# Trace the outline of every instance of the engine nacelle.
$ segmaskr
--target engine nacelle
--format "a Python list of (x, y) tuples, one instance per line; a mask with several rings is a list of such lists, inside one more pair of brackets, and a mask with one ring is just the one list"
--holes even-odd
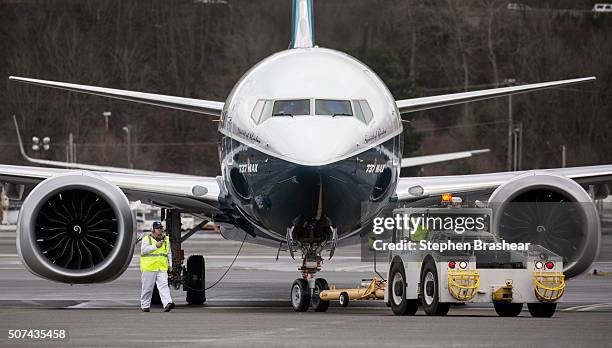
[(18, 219), (17, 228), (17, 249), (22, 261), (30, 272), (41, 277), (60, 282), (71, 283), (93, 283), (110, 281), (116, 278), (126, 270), (132, 258), (135, 238), (135, 227), (128, 200), (123, 192), (115, 185), (91, 173), (74, 172), (44, 180), (32, 190), (23, 203)]
[(542, 246), (563, 257), (564, 263), (564, 272), (567, 277), (573, 277), (587, 270), (598, 254), (601, 235), (599, 217), (592, 199), (580, 185), (568, 178), (544, 172), (531, 172), (520, 176), (498, 187), (490, 197), (489, 204), (493, 211), (493, 227), (499, 236), (509, 242), (528, 242)]

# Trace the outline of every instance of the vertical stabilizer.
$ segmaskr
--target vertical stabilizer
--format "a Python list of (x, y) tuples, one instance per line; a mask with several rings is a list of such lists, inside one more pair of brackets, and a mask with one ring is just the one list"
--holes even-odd
[(315, 43), (313, 7), (313, 0), (293, 0), (292, 27), (292, 36), (289, 48), (307, 48), (314, 47)]

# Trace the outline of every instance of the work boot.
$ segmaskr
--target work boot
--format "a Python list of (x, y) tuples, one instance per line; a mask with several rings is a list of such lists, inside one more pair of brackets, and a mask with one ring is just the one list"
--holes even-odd
[(164, 308), (164, 312), (170, 312), (175, 306), (176, 305), (172, 302), (168, 303)]
[(148, 308), (141, 308), (142, 312), (150, 312), (150, 309)]

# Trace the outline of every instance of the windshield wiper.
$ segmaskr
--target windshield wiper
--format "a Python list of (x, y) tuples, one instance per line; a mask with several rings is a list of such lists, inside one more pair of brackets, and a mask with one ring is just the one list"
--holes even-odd
[(333, 116), (331, 117), (340, 116), (352, 116), (352, 114), (344, 113), (335, 113), (331, 115)]
[(278, 113), (273, 113), (272, 117), (273, 116), (289, 116), (293, 117), (294, 115), (290, 113), (280, 112), (276, 112)]

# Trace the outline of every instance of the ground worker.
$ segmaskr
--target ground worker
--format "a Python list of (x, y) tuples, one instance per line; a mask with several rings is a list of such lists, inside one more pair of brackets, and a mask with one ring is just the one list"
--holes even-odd
[(140, 267), (142, 274), (141, 307), (143, 312), (149, 312), (153, 289), (156, 284), (163, 306), (165, 312), (168, 312), (175, 307), (171, 297), (168, 285), (168, 270), (172, 271), (172, 256), (170, 247), (169, 238), (162, 233), (162, 223), (156, 220), (153, 224), (153, 233), (143, 236), (141, 244)]

